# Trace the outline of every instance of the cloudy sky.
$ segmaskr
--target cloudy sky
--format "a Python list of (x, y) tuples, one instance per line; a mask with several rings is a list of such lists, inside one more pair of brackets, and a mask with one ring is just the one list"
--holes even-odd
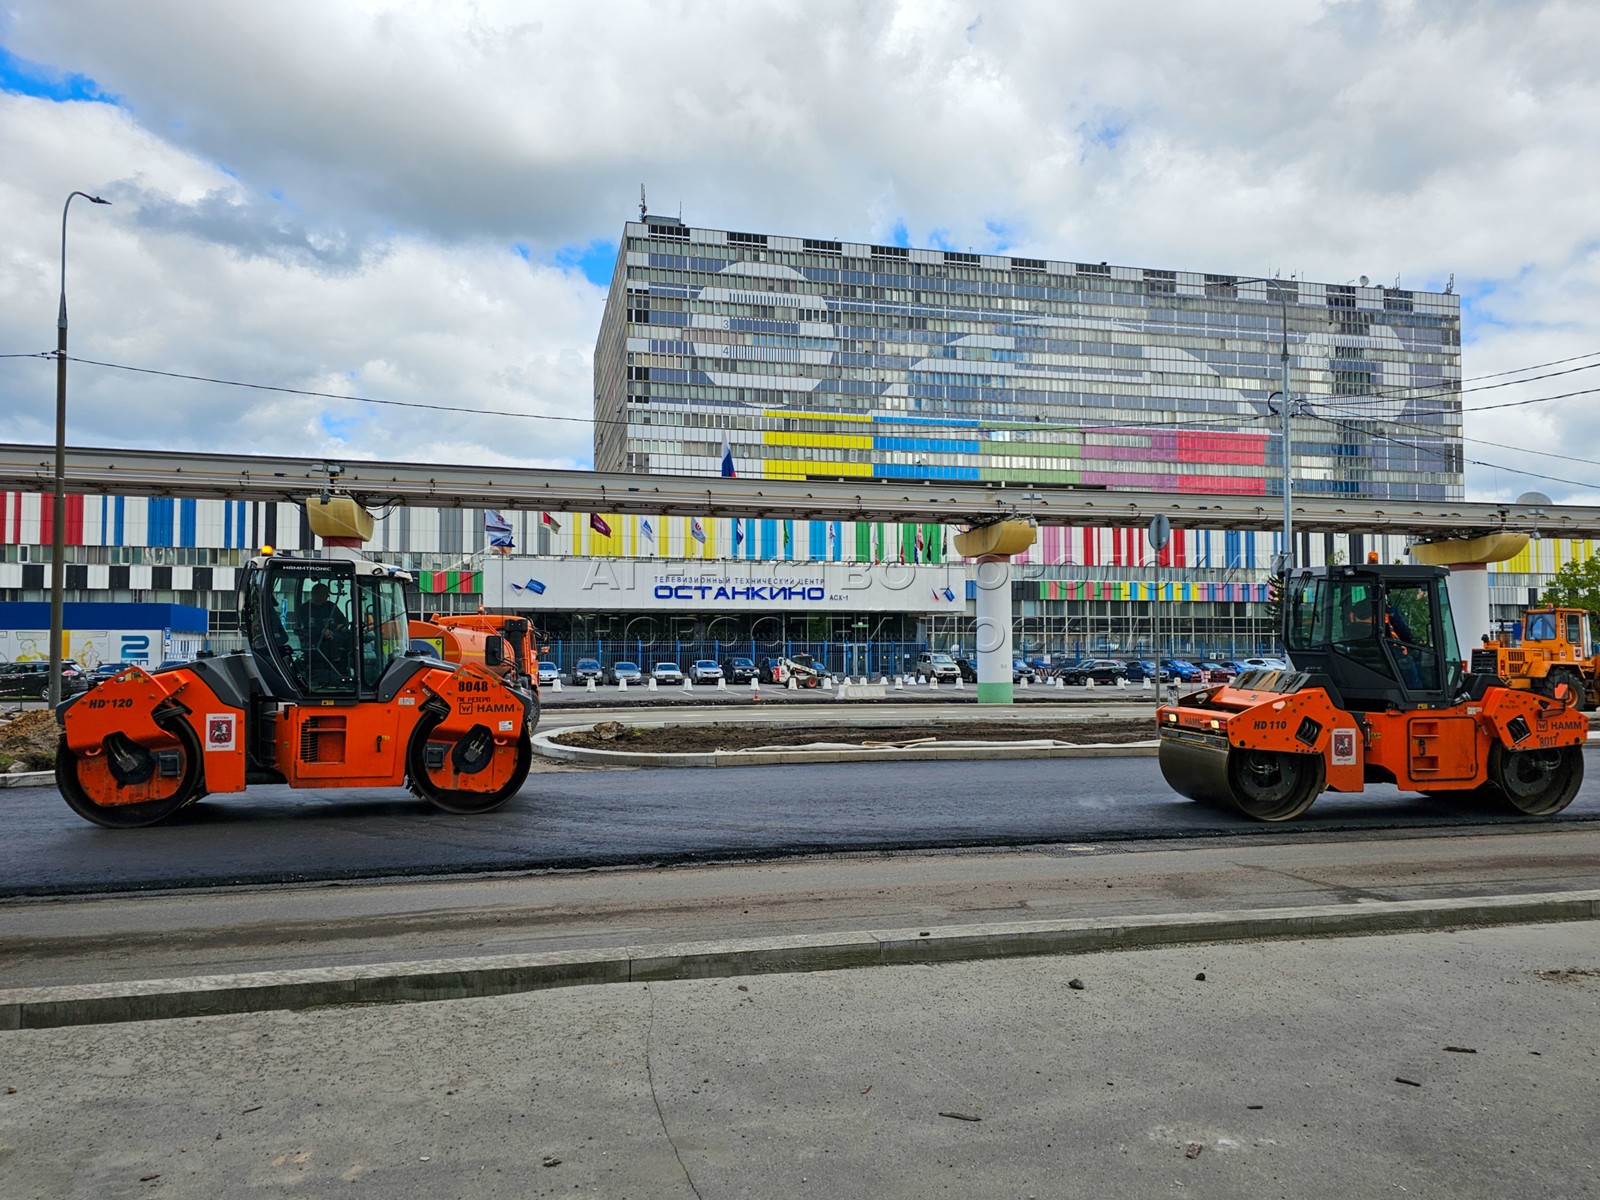
[[(1104, 3), (1012, 0), (671, 0), (636, 2), (281, 0), (259, 5), (170, 0), (0, 0), (0, 355), (54, 349), (62, 201), (78, 188), (114, 202), (71, 206), (68, 275), (72, 355), (126, 366), (469, 410), (456, 414), (266, 393), (73, 364), (69, 437), (73, 443), (589, 466), (592, 350), (618, 238), (645, 182), (653, 208), (707, 226), (1192, 270), (1455, 287), (1464, 304), (1463, 373), (1470, 379), (1562, 360), (1571, 373), (1467, 394), (1468, 414), (1469, 493), (1507, 499), (1531, 488), (1600, 503), (1600, 391), (1600, 204), (1592, 187), (1600, 146), (1600, 4), (1239, 0)], [(53, 440), (53, 363), (0, 357), (0, 441)]]

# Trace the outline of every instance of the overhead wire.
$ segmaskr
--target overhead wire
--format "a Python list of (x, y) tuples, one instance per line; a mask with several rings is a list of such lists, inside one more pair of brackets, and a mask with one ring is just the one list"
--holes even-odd
[[(1551, 451), (1507, 444), (1501, 441), (1477, 438), (1455, 433), (1445, 434), (1435, 427), (1391, 417), (1361, 417), (1354, 414), (1345, 413), (1340, 415), (1353, 420), (1380, 421), (1387, 426), (1408, 428), (1418, 433), (1443, 437), (1458, 438), (1464, 442), (1489, 445), (1518, 453), (1535, 454), (1543, 457), (1560, 459), (1587, 465), (1600, 466), (1600, 460), (1570, 456)], [(1322, 406), (1320, 401), (1306, 406), (1302, 410), (1316, 416), (1316, 409)]]
[[(474, 415), (557, 421), (594, 425), (626, 425), (623, 419), (533, 413), (435, 404), (422, 401), (405, 401), (257, 383), (113, 363), (68, 355), (68, 361), (133, 373), (282, 394), (366, 404)], [(1234, 428), (1264, 419), (1265, 414), (1228, 414), (1179, 422), (1170, 421), (1154, 422), (1070, 419), (1038, 422), (1020, 421), (1003, 422), (1011, 432), (1083, 429), (1181, 431), (1191, 428), (1224, 427)], [(54, 351), (39, 354), (14, 356), (55, 358)]]
[[(472, 408), (419, 401), (407, 401), (265, 384), (67, 356), (69, 361), (120, 371), (273, 393), (381, 406), (470, 415), (556, 421), (597, 426), (628, 424), (627, 419), (520, 412), (512, 410)], [(1232, 414), (1194, 418), (1186, 421), (1159, 421), (1075, 419), (1003, 422), (1009, 432), (1040, 432), (1078, 430), (1128, 430), (1181, 432), (1188, 429), (1231, 428), (1257, 424), (1269, 418), (1270, 413), (1246, 415)], [(1412, 409), (1410, 416), (1453, 415), (1527, 406), (1600, 393), (1600, 387), (1489, 405), (1442, 409)], [(1366, 420), (1350, 407), (1358, 402), (1393, 401), (1394, 397), (1374, 393), (1359, 396), (1331, 397), (1316, 401), (1317, 407), (1337, 411), (1350, 418)], [(1471, 378), (1492, 379), (1600, 355), (1600, 351)], [(1490, 385), (1485, 390), (1562, 375), (1599, 366), (1598, 362), (1568, 370)], [(56, 358), (56, 351), (4, 354), (0, 358)], [(1391, 424), (1406, 424), (1425, 432), (1413, 423), (1382, 417)], [(1525, 448), (1507, 447), (1525, 453), (1546, 453)], [(1572, 458), (1576, 461), (1598, 466), (1590, 460)], [(1463, 441), (1483, 441), (1463, 437)]]
[[(1360, 435), (1372, 437), (1411, 449), (1434, 458), (1449, 462), (1451, 457), (1446, 452), (1377, 431), (1362, 429), (1350, 423), (1310, 412), (1309, 417)], [(1522, 476), (1589, 489), (1596, 488), (1593, 479), (1580, 481), (1512, 467), (1497, 463), (1463, 457), (1461, 461), (1467, 464), (1505, 471)]]

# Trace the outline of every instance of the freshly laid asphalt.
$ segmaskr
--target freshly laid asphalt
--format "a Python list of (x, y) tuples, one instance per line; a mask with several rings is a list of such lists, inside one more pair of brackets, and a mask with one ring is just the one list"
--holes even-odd
[[(1354, 797), (1327, 793), (1292, 827), (1267, 826), (1181, 799), (1165, 784), (1153, 758), (989, 763), (830, 764), (707, 770), (544, 770), (534, 773), (518, 798), (491, 814), (452, 817), (401, 791), (295, 790), (260, 786), (237, 796), (209, 798), (155, 828), (107, 831), (78, 819), (50, 787), (0, 792), (8, 832), (0, 848), (0, 896), (504, 871), (760, 859), (800, 854), (1268, 834), (1311, 837), (1342, 831), (1530, 824), (1527, 820), (1468, 798), (1445, 804), (1378, 786)], [(1591, 778), (1557, 824), (1600, 820), (1600, 779)]]

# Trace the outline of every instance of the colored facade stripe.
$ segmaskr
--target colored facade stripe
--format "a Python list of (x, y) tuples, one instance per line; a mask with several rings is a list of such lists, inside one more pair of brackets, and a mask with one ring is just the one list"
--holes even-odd
[(872, 449), (879, 439), (863, 436), (823, 433), (803, 432), (769, 431), (763, 434), (763, 444), (818, 448)]

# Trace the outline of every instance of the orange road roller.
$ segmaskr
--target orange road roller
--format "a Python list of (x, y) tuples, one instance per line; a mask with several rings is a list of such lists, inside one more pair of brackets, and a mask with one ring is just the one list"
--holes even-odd
[(348, 557), (319, 559), (263, 555), (247, 563), (239, 592), (240, 614), (249, 649), (156, 671), (133, 667), (58, 707), (62, 729), (55, 774), (60, 792), (76, 813), (97, 824), (117, 828), (151, 825), (207, 794), (241, 792), (251, 783), (277, 783), (299, 788), (392, 787), (404, 785), (443, 811), (466, 814), (490, 811), (517, 794), (531, 766), (531, 731), (537, 716), (537, 683), (525, 676), (496, 674), (504, 648), (489, 637), (486, 662), (451, 663), (411, 650), (404, 587), (411, 577), (398, 569)]
[(1289, 821), (1303, 814), (1324, 790), (1355, 793), (1376, 782), (1440, 799), (1477, 792), (1529, 816), (1551, 816), (1566, 808), (1581, 786), (1588, 719), (1575, 707), (1465, 670), (1455, 636), (1444, 567), (1366, 565), (1292, 571), (1282, 592), (1283, 637), (1293, 669), (1250, 671), (1226, 684), (1205, 688), (1157, 710), (1160, 771), (1176, 792), (1202, 803), (1230, 806), (1259, 821)]

